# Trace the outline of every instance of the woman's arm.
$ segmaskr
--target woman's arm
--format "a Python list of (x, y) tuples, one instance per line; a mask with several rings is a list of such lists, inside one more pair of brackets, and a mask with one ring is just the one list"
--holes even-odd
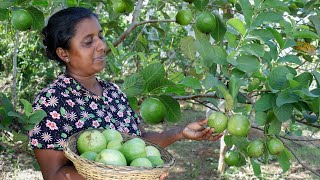
[(35, 157), (39, 163), (44, 180), (85, 180), (85, 178), (80, 175), (76, 170), (72, 164), (64, 155), (63, 151), (58, 151), (46, 149), (34, 149)]
[(204, 140), (215, 141), (219, 139), (222, 135), (223, 134), (219, 134), (214, 136), (213, 137), (214, 129), (209, 127), (204, 127), (208, 120), (206, 119), (200, 121), (191, 123), (189, 124), (185, 127), (180, 127), (176, 128), (166, 131), (160, 133), (156, 132), (145, 132), (140, 124), (139, 128), (141, 129), (142, 133), (142, 137), (143, 137), (158, 145), (162, 147), (166, 147), (175, 142), (183, 139), (198, 140)]

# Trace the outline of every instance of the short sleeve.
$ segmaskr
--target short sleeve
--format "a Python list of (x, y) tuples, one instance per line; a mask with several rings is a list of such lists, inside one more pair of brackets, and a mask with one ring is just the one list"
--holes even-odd
[(59, 97), (59, 90), (52, 88), (44, 91), (38, 95), (33, 105), (33, 110), (41, 109), (45, 111), (47, 115), (43, 120), (34, 127), (34, 129), (29, 132), (30, 142), (32, 148), (43, 149), (63, 150), (63, 147), (69, 135), (70, 130), (69, 125), (65, 122), (67, 122), (66, 117), (63, 112), (63, 108), (58, 105), (62, 103)]

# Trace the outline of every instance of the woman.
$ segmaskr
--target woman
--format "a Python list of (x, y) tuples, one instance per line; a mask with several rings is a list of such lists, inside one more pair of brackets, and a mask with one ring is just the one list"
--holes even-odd
[(115, 84), (98, 79), (96, 76), (105, 66), (106, 46), (97, 16), (87, 9), (83, 8), (68, 8), (60, 11), (51, 16), (46, 27), (42, 31), (44, 38), (43, 42), (46, 47), (46, 52), (49, 59), (56, 60), (66, 67), (66, 71), (60, 74), (55, 81), (40, 92), (34, 102), (34, 109), (43, 109), (48, 115), (29, 133), (31, 146), (34, 150), (35, 156), (41, 168), (44, 179), (84, 179), (77, 172), (70, 161), (65, 157), (62, 150), (65, 142), (69, 136), (84, 129), (93, 128), (110, 128), (134, 135), (141, 136), (163, 147), (165, 147), (175, 142), (183, 139), (202, 140), (209, 140), (214, 141), (220, 138), (222, 135), (212, 136), (214, 129), (202, 127), (207, 123), (207, 119), (194, 123), (190, 123), (186, 127), (174, 129), (160, 133), (148, 132), (144, 132), (141, 126), (139, 125), (140, 121), (136, 113), (130, 107), (126, 97)]

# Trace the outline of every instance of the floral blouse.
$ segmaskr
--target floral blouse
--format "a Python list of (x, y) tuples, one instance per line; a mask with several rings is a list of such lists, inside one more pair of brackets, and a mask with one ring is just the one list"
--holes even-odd
[(96, 95), (92, 93), (85, 88), (74, 79), (66, 74), (60, 74), (56, 80), (38, 94), (33, 105), (33, 109), (43, 109), (47, 114), (47, 116), (29, 132), (30, 142), (32, 148), (45, 149), (63, 150), (63, 147), (68, 137), (82, 130), (94, 128), (106, 128), (115, 129), (121, 132), (128, 133), (135, 135), (141, 135), (141, 132), (138, 127), (140, 120), (136, 113), (132, 110), (124, 93), (122, 93), (118, 86), (112, 83), (104, 81), (98, 78), (97, 79), (103, 88), (103, 93), (102, 97)]

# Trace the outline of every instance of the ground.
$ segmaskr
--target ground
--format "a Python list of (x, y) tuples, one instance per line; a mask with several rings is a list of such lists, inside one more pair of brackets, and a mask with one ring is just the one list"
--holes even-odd
[[(224, 174), (219, 176), (216, 170), (217, 169), (219, 153), (219, 141), (213, 142), (204, 142), (183, 140), (168, 147), (167, 150), (176, 158), (176, 163), (170, 172), (167, 179), (172, 180), (178, 180), (193, 179), (198, 180), (221, 179), (259, 179), (253, 175), (252, 168), (248, 165), (238, 168), (227, 168)], [(21, 153), (14, 152), (9, 149), (0, 151), (0, 179), (11, 180), (42, 180), (41, 173), (33, 168), (34, 160), (32, 156)], [(288, 172), (282, 173), (282, 170), (275, 160), (267, 165), (262, 165), (262, 175), (260, 179), (320, 179), (320, 177), (315, 176), (297, 163), (295, 161)], [(172, 128), (178, 125), (182, 125), (205, 118), (205, 112), (203, 109), (191, 108), (183, 109), (183, 116), (182, 121), (176, 124), (146, 125), (145, 128), (149, 131), (160, 131)], [(314, 162), (307, 160), (308, 164), (314, 164), (316, 165), (312, 168), (320, 174), (320, 170), (318, 166), (320, 154), (318, 145), (317, 148), (309, 154), (305, 154), (306, 158), (311, 158)], [(254, 137), (259, 136), (259, 132), (254, 131), (250, 133), (250, 137)], [(296, 148), (301, 150), (302, 147), (298, 146)], [(301, 153), (301, 157), (303, 157), (303, 153)]]

